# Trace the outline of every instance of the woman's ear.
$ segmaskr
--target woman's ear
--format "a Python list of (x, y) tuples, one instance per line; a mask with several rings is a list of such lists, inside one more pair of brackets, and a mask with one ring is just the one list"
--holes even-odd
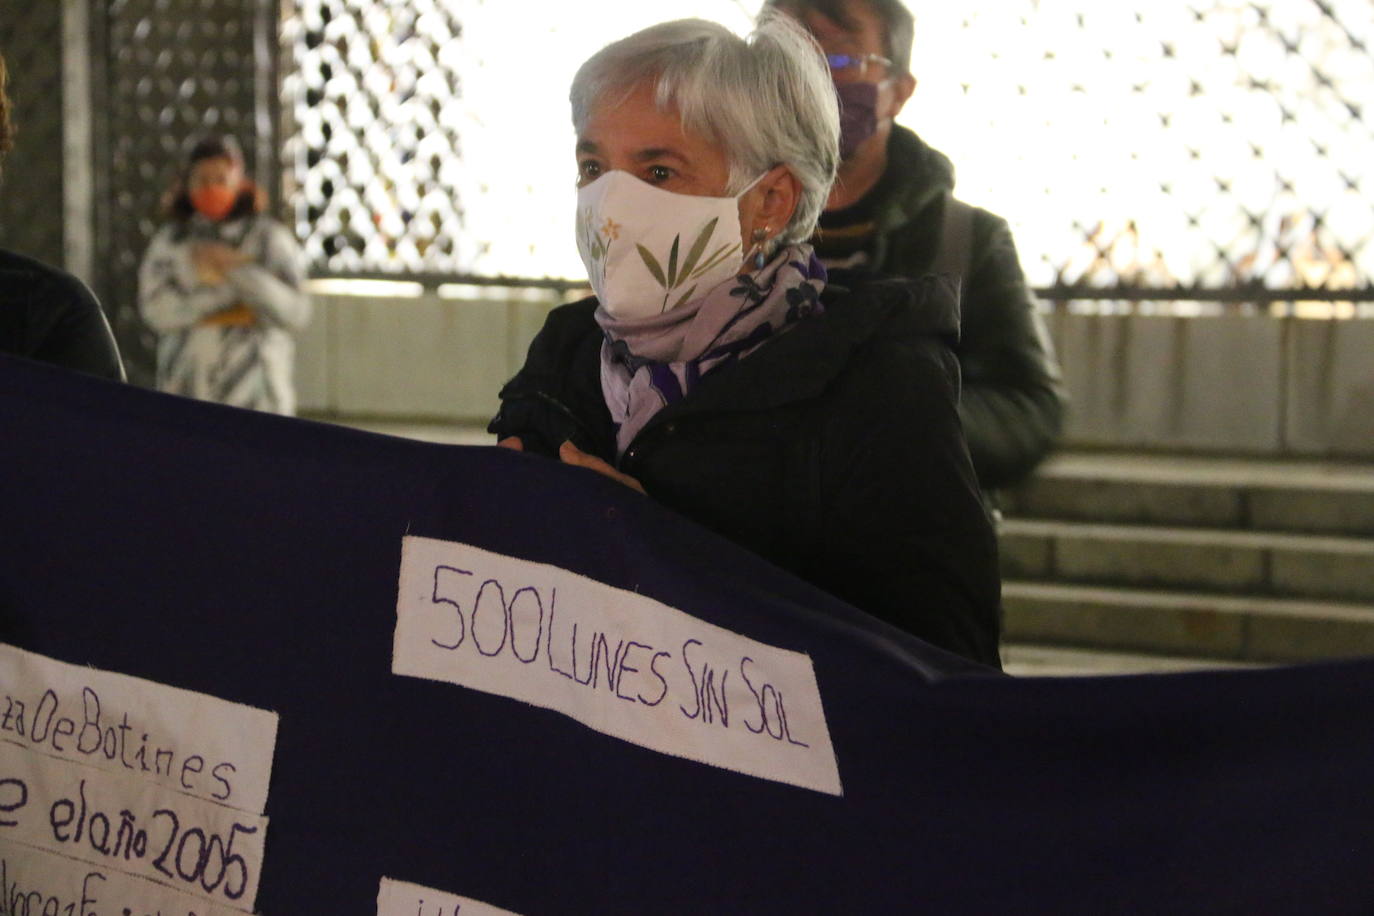
[(766, 240), (774, 239), (785, 230), (799, 204), (802, 190), (801, 183), (786, 165), (778, 165), (765, 174), (751, 194), (757, 201), (746, 227), (751, 237), (755, 230), (766, 230)]

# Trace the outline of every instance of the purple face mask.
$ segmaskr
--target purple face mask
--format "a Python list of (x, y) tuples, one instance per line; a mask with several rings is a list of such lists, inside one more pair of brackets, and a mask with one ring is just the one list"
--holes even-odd
[(843, 161), (849, 159), (863, 142), (873, 135), (877, 128), (876, 111), (878, 88), (874, 83), (856, 82), (835, 86), (840, 104), (840, 156)]

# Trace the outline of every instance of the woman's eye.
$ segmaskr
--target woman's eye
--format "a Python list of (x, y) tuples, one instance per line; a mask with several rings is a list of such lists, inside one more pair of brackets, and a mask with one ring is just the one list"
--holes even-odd
[(666, 181), (672, 177), (672, 170), (664, 166), (659, 165), (648, 168), (648, 174), (651, 180), (656, 183), (661, 183)]
[(592, 160), (585, 160), (579, 163), (578, 169), (579, 179), (585, 181), (589, 181), (601, 175), (599, 163)]

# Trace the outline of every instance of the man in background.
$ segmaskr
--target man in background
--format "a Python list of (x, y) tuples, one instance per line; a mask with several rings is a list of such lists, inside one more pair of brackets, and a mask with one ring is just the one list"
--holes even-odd
[[(122, 382), (125, 374), (113, 335), (95, 297), (85, 285), (71, 275), (37, 261), (0, 249), (0, 352), (46, 362)], [(12, 144), (13, 130), (7, 93), (7, 72), (4, 60), (0, 55), (0, 164)], [(60, 206), (60, 202), (33, 201), (34, 208)]]
[(842, 283), (844, 269), (910, 276), (936, 272), (960, 276), (962, 324), (958, 353), (963, 377), (960, 412), (975, 471), (986, 493), (1023, 479), (1051, 449), (1061, 429), (1064, 396), (1054, 351), (1024, 278), (1009, 228), (1002, 218), (954, 199), (954, 169), (949, 159), (893, 120), (916, 89), (910, 63), (914, 31), (913, 17), (900, 0), (769, 0), (765, 7), (793, 15), (812, 33), (828, 56), (841, 105), (841, 166), (814, 242), (819, 257)]

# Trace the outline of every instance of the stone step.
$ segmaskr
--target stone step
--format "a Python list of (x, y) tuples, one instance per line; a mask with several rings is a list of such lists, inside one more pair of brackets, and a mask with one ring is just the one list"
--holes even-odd
[(1374, 655), (1374, 606), (1358, 604), (1029, 582), (1012, 580), (1003, 584), (1004, 640), (1009, 643), (1029, 643), (1255, 662), (1298, 662)]
[(1006, 519), (1000, 540), (1003, 578), (1238, 593), (1374, 603), (1374, 539), (1250, 531), (1233, 531), (1019, 519)]
[(1150, 674), (1166, 674), (1227, 669), (1236, 670), (1258, 667), (1252, 663), (1227, 660), (1122, 652), (1020, 643), (1004, 643), (1001, 652), (1004, 670), (1009, 674), (1020, 677), (1112, 676)]
[(1325, 462), (1301, 462), (1152, 455), (1065, 453), (1050, 458), (1027, 483), (1004, 494), (1003, 505), (1007, 517), (1054, 519), (1374, 536), (1374, 465)]

